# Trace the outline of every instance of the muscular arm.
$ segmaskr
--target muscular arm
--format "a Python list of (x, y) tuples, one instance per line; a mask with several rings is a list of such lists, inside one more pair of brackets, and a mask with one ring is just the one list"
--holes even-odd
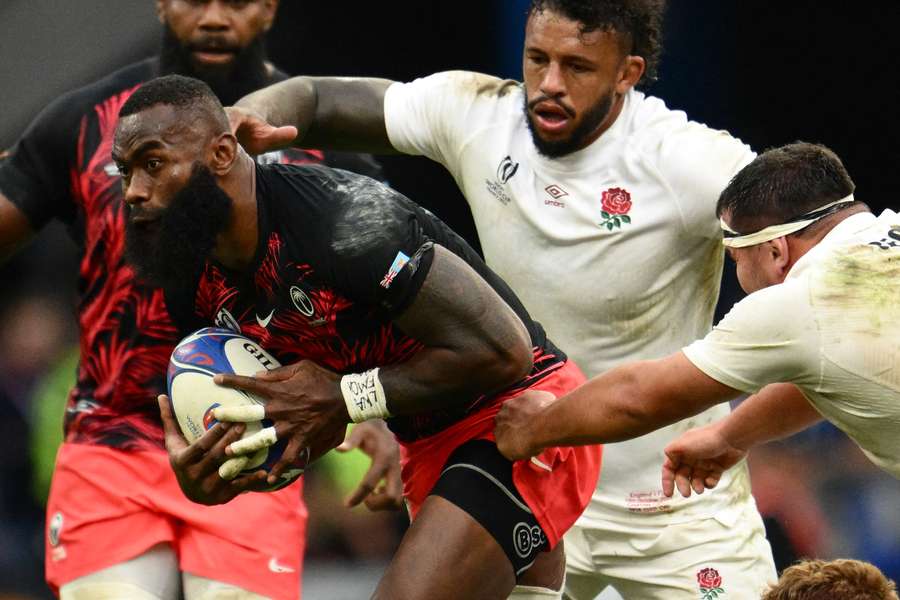
[(25, 214), (0, 191), (0, 262), (4, 262), (29, 241), (35, 234)]
[(533, 357), (529, 335), (520, 319), (492, 288), (461, 259), (443, 247), (435, 246), (432, 266), (412, 305), (394, 322), (406, 333), (424, 344), (425, 348), (406, 362), (381, 369), (380, 376), (391, 413), (395, 415), (413, 414), (468, 400), (514, 383), (530, 371)]
[[(384, 94), (393, 81), (373, 78), (295, 77), (255, 92), (241, 99), (235, 106), (250, 111), (275, 126), (293, 125), (297, 127), (298, 134), (294, 144), (310, 147), (388, 154), (396, 153), (387, 136), (384, 117)], [(243, 144), (244, 140), (239, 130), (238, 136)]]
[(521, 458), (535, 454), (545, 447), (615, 442), (634, 438), (698, 413), (713, 405), (737, 396), (739, 392), (714, 380), (695, 367), (680, 351), (664, 359), (632, 363), (621, 366), (592, 379), (577, 389), (553, 402), (549, 403), (537, 396), (524, 396), (506, 403), (497, 419), (496, 433), (499, 447), (507, 457)]
[(759, 444), (787, 437), (805, 429), (822, 419), (821, 414), (810, 404), (797, 387), (791, 384), (771, 384), (742, 403), (726, 418), (715, 425), (728, 443), (735, 447), (746, 449)]

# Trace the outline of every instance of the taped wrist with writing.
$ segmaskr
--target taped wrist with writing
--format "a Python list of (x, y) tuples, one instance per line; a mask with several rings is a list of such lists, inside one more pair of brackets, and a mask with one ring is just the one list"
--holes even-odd
[(375, 368), (364, 372), (344, 375), (341, 379), (340, 384), (342, 394), (345, 401), (350, 418), (355, 423), (377, 418), (387, 418), (391, 416), (388, 410), (384, 390), (378, 376), (379, 369)]

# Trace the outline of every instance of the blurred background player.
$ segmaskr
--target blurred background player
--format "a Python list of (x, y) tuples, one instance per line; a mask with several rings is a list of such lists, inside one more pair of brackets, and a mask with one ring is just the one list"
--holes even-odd
[(867, 562), (847, 559), (838, 559), (833, 561), (813, 560), (805, 560), (786, 569), (777, 582), (764, 593), (760, 600), (898, 600), (895, 583), (887, 578), (877, 567)]
[[(511, 285), (527, 307), (590, 376), (598, 374), (626, 361), (662, 357), (710, 331), (722, 267), (721, 232), (715, 212), (716, 199), (731, 177), (754, 158), (752, 150), (735, 138), (692, 121), (633, 88), (638, 82), (654, 80), (660, 52), (664, 3), (657, 0), (582, 1), (534, 1), (530, 8), (524, 47), (524, 84), (469, 72), (444, 72), (407, 84), (381, 80), (298, 78), (255, 93), (240, 101), (232, 113), (236, 125), (245, 119), (241, 139), (261, 150), (254, 135), (276, 144), (294, 132), (260, 127), (257, 116), (277, 125), (296, 125), (303, 144), (338, 144), (343, 148), (426, 155), (446, 166), (469, 202), (487, 263)], [(730, 409), (723, 405), (644, 437), (608, 448), (594, 500), (565, 539), (568, 567), (565, 593), (576, 600), (591, 599), (610, 585), (627, 598), (694, 598), (698, 592), (696, 574), (706, 567), (719, 570), (733, 597), (755, 599), (775, 573), (771, 551), (752, 497), (746, 465), (730, 471), (714, 493), (687, 500), (665, 498), (658, 481), (664, 445), (692, 426), (723, 418)]]
[[(65, 598), (125, 597), (170, 598), (196, 598), (232, 594), (242, 597), (298, 598), (306, 512), (297, 485), (279, 493), (241, 498), (231, 505), (210, 510), (187, 501), (180, 492), (168, 466), (155, 396), (165, 389), (165, 369), (177, 335), (163, 305), (162, 292), (135, 279), (132, 270), (123, 263), (124, 215), (120, 178), (109, 153), (118, 109), (141, 83), (161, 73), (185, 72), (206, 80), (227, 101), (287, 76), (265, 60), (264, 36), (275, 18), (278, 0), (157, 0), (156, 9), (165, 31), (160, 53), (56, 100), (37, 117), (0, 166), (0, 256), (9, 256), (52, 218), (66, 222), (81, 251), (78, 303), (81, 353), (77, 381), (66, 410), (66, 439), (59, 453), (47, 508), (46, 573), (48, 583)], [(327, 162), (380, 177), (380, 170), (370, 158), (351, 155), (325, 155), (318, 151), (293, 151), (264, 157), (264, 161)], [(389, 436), (373, 427), (369, 435)], [(394, 448), (390, 445), (369, 444), (368, 448)]]

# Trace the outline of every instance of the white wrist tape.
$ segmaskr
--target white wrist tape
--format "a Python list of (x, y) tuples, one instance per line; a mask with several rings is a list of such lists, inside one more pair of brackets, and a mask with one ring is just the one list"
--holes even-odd
[(348, 374), (343, 376), (340, 383), (341, 390), (351, 420), (356, 423), (375, 418), (386, 418), (391, 416), (388, 410), (384, 391), (378, 376), (379, 369), (375, 368), (361, 373)]

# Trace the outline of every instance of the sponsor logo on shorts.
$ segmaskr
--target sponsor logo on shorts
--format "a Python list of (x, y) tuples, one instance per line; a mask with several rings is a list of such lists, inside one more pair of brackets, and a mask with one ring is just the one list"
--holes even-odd
[(293, 568), (279, 563), (277, 557), (272, 557), (268, 563), (268, 567), (271, 572), (276, 573), (293, 573), (297, 571)]
[(701, 600), (714, 600), (725, 594), (725, 590), (722, 586), (722, 578), (716, 569), (710, 567), (699, 570), (696, 575), (701, 595)]
[(60, 541), (60, 534), (62, 530), (64, 520), (61, 512), (57, 512), (51, 517), (48, 529), (48, 537), (50, 545), (54, 547), (58, 546)]
[(406, 264), (409, 262), (410, 258), (402, 252), (398, 252), (391, 266), (380, 283), (381, 287), (388, 289), (395, 278)]
[(524, 522), (520, 522), (514, 527), (513, 536), (513, 544), (517, 555), (521, 558), (528, 558), (534, 550), (546, 542), (545, 534), (538, 525), (532, 526)]

